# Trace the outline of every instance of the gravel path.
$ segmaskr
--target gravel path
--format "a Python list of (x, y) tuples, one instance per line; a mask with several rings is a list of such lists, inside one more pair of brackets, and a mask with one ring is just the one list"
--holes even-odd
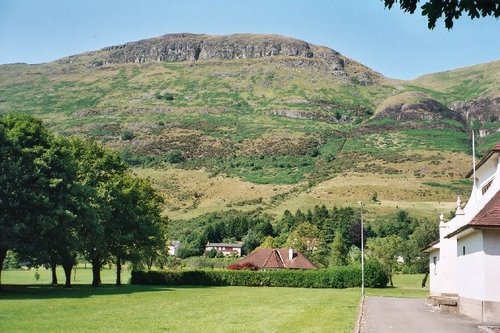
[(425, 300), (419, 299), (412, 299), (385, 297), (366, 297), (363, 308), (363, 314), (360, 327), (362, 333), (412, 332), (421, 333), (433, 332), (456, 333), (484, 333), (484, 331), (478, 328), (480, 323), (463, 316), (442, 313), (425, 304)]

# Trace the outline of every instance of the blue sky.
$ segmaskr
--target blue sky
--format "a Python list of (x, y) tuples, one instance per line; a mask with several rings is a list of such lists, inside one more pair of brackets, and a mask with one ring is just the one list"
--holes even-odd
[(50, 61), (66, 56), (126, 42), (176, 32), (188, 32), (214, 34), (249, 33), (275, 33), (327, 46), (382, 73), (388, 77), (410, 79), (421, 75), (500, 59), (500, 20), (490, 18), (471, 21), (467, 16), (456, 22), (454, 29), (449, 31), (440, 26), (432, 31), (428, 31), (426, 19), (419, 14), (409, 15), (397, 9), (385, 10), (381, 0), (246, 0), (119, 0), (0, 0), (0, 64), (17, 62), (38, 63)]

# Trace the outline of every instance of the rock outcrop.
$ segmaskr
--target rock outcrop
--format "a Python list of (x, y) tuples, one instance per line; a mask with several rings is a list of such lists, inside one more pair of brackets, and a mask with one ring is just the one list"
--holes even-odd
[(223, 36), (216, 36), (182, 33), (184, 34), (169, 34), (159, 37), (132, 42), (121, 45), (104, 48), (96, 54), (98, 56), (90, 63), (95, 66), (101, 66), (106, 64), (131, 63), (185, 61), (194, 61), (216, 59), (224, 60), (237, 59), (250, 59), (281, 56), (286, 57), (295, 57), (324, 60), (330, 64), (333, 71), (342, 71), (344, 67), (344, 59), (339, 53), (328, 48), (314, 45), (300, 40), (274, 35), (258, 35), (242, 34)]
[[(454, 120), (466, 126), (466, 121), (462, 114), (451, 109), (424, 94), (410, 92), (388, 98), (383, 104), (382, 108), (379, 110), (374, 118), (391, 118), (403, 123), (414, 123), (418, 129), (419, 126), (426, 127), (430, 125), (434, 128), (439, 128), (448, 127), (447, 120)], [(410, 128), (409, 124), (404, 125)]]
[[(495, 132), (500, 132), (500, 126), (494, 126), (499, 124), (500, 120), (500, 97), (491, 98), (485, 97), (469, 101), (463, 102), (464, 101), (453, 103), (450, 108), (462, 114), (469, 124), (476, 121), (480, 123), (479, 133), (480, 137), (485, 137)], [(485, 126), (486, 124), (490, 124), (489, 126)]]

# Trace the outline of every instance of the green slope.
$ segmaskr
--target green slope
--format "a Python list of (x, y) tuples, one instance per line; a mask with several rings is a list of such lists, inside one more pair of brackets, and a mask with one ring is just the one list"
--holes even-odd
[[(92, 137), (122, 151), (124, 157), (132, 166), (147, 167), (138, 173), (152, 176), (167, 198), (167, 213), (180, 217), (187, 217), (205, 212), (237, 206), (243, 209), (261, 208), (277, 214), (300, 201), (306, 207), (323, 201), (329, 204), (348, 204), (357, 197), (369, 198), (374, 191), (387, 206), (373, 207), (381, 213), (393, 209), (398, 198), (403, 202), (434, 202), (437, 208), (441, 201), (452, 201), (457, 189), (451, 186), (468, 171), (469, 122), (460, 111), (449, 109), (457, 101), (496, 97), (500, 80), (498, 62), (420, 78), (409, 83), (391, 80), (329, 49), (278, 36), (241, 35), (212, 37), (189, 35), (190, 39), (202, 40), (212, 48), (204, 53), (216, 52), (212, 58), (189, 61), (160, 61), (130, 62), (126, 56), (134, 52), (144, 57), (164, 43), (161, 38), (109, 48), (38, 65), (17, 64), (0, 66), (0, 113), (25, 112), (41, 118), (55, 131), (62, 134)], [(256, 49), (279, 45), (280, 54), (250, 58), (219, 58), (218, 50)], [(498, 122), (489, 115), (487, 121), (479, 121), (477, 126), (490, 129), (487, 136), (479, 141), (484, 149), (498, 138), (494, 128)], [(245, 193), (233, 201), (223, 193), (231, 193), (229, 186), (235, 186)], [(193, 185), (192, 170), (200, 170), (204, 175)], [(173, 41), (167, 37), (166, 49), (175, 47), (182, 36)], [(260, 198), (253, 195), (254, 186), (264, 186)], [(415, 211), (432, 212), (432, 204), (426, 208), (416, 207)], [(294, 55), (304, 49), (307, 56)], [(377, 179), (386, 179), (385, 185), (378, 183)], [(338, 186), (348, 181), (351, 187)], [(228, 176), (236, 181), (227, 184)], [(150, 167), (161, 168), (153, 172)]]

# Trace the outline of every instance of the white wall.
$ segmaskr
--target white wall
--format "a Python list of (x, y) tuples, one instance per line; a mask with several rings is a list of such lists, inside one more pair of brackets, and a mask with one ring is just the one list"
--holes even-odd
[[(458, 267), (457, 271), (459, 295), (462, 297), (481, 300), (485, 300), (485, 258), (483, 248), (483, 238), (481, 230), (476, 230), (470, 234), (461, 238), (457, 242), (456, 252)], [(465, 255), (463, 255), (463, 249), (465, 246)]]
[(500, 302), (500, 230), (494, 229), (489, 230), (483, 230), (484, 250), (484, 259), (486, 279), (485, 288), (485, 296), (484, 300)]
[[(439, 255), (440, 253), (439, 249), (434, 249), (429, 252), (429, 268), (430, 266), (429, 277), (430, 281), (429, 282), (430, 294), (432, 295), (441, 293), (441, 289), (440, 270), (441, 263)], [(435, 257), (435, 263), (433, 262)]]

